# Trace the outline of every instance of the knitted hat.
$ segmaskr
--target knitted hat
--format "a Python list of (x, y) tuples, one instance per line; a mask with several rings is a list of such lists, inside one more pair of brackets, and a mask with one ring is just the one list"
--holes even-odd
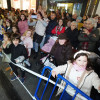
[(58, 37), (58, 39), (64, 39), (68, 40), (68, 39), (65, 33), (61, 33)]
[(78, 16), (76, 20), (80, 20), (81, 22), (82, 18), (82, 17), (79, 16), (79, 18)]

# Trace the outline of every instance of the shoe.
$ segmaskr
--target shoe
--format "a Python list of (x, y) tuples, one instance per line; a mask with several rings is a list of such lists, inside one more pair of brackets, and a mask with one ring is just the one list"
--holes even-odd
[(7, 71), (11, 69), (12, 68), (8, 67), (4, 70)]
[(11, 78), (11, 81), (13, 81), (17, 79), (17, 77), (15, 76)]
[(24, 83), (25, 79), (26, 78), (21, 78), (21, 82)]

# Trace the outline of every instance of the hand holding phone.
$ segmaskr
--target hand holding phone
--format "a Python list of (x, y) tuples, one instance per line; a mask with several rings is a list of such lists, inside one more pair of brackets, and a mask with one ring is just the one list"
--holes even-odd
[(31, 18), (37, 19), (37, 15), (31, 15)]

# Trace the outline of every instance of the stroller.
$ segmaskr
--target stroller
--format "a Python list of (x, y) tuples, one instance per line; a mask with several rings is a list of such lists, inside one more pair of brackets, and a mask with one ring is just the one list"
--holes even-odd
[(57, 36), (54, 36), (50, 37), (50, 38), (46, 44), (41, 48), (41, 51), (45, 53), (50, 53), (51, 50), (56, 41), (58, 37)]
[(55, 58), (51, 55), (49, 54), (52, 48), (56, 41), (58, 37), (57, 36), (54, 36), (50, 37), (50, 38), (46, 44), (41, 48), (41, 51), (43, 55), (42, 54), (41, 58), (38, 63), (39, 64), (41, 65), (41, 69), (40, 67), (39, 72), (41, 72), (42, 68), (45, 66), (50, 66), (51, 68), (55, 68), (56, 67), (56, 63)]

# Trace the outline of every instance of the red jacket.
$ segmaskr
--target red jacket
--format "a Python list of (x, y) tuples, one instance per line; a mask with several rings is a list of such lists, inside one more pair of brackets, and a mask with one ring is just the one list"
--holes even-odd
[(65, 32), (65, 27), (61, 26), (63, 27), (56, 26), (52, 31), (52, 34), (55, 34), (60, 35), (60, 34)]

